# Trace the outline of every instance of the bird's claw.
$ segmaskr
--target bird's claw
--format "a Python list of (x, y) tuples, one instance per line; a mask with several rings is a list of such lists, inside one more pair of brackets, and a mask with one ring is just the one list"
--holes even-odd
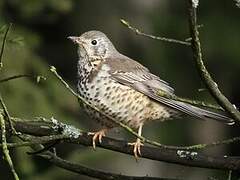
[(129, 143), (128, 144), (128, 145), (133, 146), (133, 151), (135, 159), (138, 160), (138, 159), (141, 155), (141, 146), (144, 146), (143, 142), (142, 144), (141, 141), (138, 137), (136, 141), (137, 142)]
[(92, 144), (94, 149), (96, 149), (96, 141), (98, 138), (99, 143), (102, 143), (102, 137), (105, 137), (106, 129), (102, 129), (102, 130), (95, 132), (88, 132), (88, 135), (93, 135), (92, 140)]

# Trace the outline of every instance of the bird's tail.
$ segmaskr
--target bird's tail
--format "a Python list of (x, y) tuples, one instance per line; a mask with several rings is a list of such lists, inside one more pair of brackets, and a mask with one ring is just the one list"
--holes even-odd
[(185, 103), (177, 101), (174, 103), (176, 103), (180, 106), (185, 107), (183, 108), (187, 111), (184, 113), (186, 113), (193, 116), (203, 119), (210, 119), (218, 121), (225, 123), (229, 125), (232, 125), (236, 122), (231, 118), (223, 111), (214, 112), (210, 110), (208, 110), (201, 108)]
[(235, 123), (236, 122), (223, 111), (216, 112), (198, 107), (187, 103), (171, 99), (158, 95), (156, 94), (158, 93), (148, 93), (150, 92), (145, 90), (147, 89), (142, 88), (141, 91), (142, 92), (155, 100), (156, 100), (161, 103), (178, 111), (182, 112), (191, 116), (196, 117), (200, 119), (211, 119), (225, 123), (231, 125)]

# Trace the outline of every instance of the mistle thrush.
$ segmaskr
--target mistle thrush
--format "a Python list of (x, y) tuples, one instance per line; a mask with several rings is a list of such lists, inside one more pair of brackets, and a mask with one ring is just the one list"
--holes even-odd
[[(179, 101), (164, 97), (158, 95), (159, 90), (170, 95), (174, 95), (174, 90), (169, 84), (150, 72), (146, 67), (117, 51), (112, 43), (105, 34), (99, 31), (88, 31), (77, 37), (69, 37), (78, 47), (78, 85), (77, 83), (78, 92), (91, 106), (95, 107), (102, 112), (99, 112), (84, 104), (84, 108), (89, 115), (95, 120), (102, 124), (103, 129), (93, 134), (93, 145), (95, 148), (95, 141), (98, 139), (100, 143), (102, 138), (105, 134), (106, 130), (118, 126), (113, 121), (106, 117), (106, 114), (116, 120), (125, 124), (134, 129), (138, 129), (138, 134), (141, 135), (143, 125), (148, 122), (156, 120), (164, 121), (180, 115), (185, 114), (202, 119), (211, 119), (221, 121), (227, 123), (233, 123), (232, 119), (224, 115), (207, 110)], [(136, 158), (140, 153), (141, 140), (137, 139), (136, 143), (128, 143), (134, 146), (134, 154)]]

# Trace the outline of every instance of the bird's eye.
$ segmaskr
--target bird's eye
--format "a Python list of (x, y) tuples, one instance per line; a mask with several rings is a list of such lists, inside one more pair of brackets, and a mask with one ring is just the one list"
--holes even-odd
[(92, 40), (91, 43), (92, 45), (96, 45), (97, 44), (97, 40)]

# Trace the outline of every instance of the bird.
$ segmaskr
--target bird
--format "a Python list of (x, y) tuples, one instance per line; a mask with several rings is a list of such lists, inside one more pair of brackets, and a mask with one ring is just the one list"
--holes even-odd
[[(86, 32), (79, 36), (70, 36), (67, 38), (77, 45), (78, 60), (77, 67), (77, 93), (88, 103), (83, 105), (84, 109), (96, 123), (100, 124), (102, 128), (99, 131), (88, 133), (93, 135), (92, 140), (94, 150), (96, 146), (96, 141), (102, 142), (102, 137), (105, 137), (107, 131), (120, 125), (112, 120), (113, 119), (118, 122), (122, 123), (137, 131), (141, 137), (144, 124), (153, 121), (162, 121), (173, 119), (177, 117), (181, 117), (183, 114), (195, 117), (199, 119), (213, 119), (228, 124), (232, 124), (235, 122), (228, 115), (201, 108), (184, 102), (161, 96), (158, 92), (163, 92), (167, 95), (172, 96), (176, 96), (173, 89), (168, 83), (152, 73), (149, 69), (138, 62), (119, 52), (115, 47), (111, 41), (102, 31), (92, 30)], [(136, 141), (127, 145), (133, 146), (133, 154), (137, 159), (141, 154), (141, 147), (143, 144), (139, 138), (136, 138)]]

